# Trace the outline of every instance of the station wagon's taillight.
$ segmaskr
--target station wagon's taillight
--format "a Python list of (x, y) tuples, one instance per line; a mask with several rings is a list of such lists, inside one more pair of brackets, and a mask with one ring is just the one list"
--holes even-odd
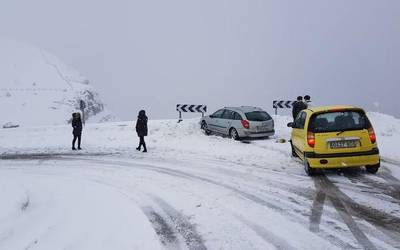
[(244, 128), (249, 129), (250, 128), (250, 124), (249, 123), (247, 120), (241, 120), (242, 125)]
[(307, 142), (310, 147), (314, 148), (315, 146), (315, 137), (314, 133), (313, 133), (309, 131), (307, 134)]
[(373, 128), (371, 126), (368, 130), (370, 140), (373, 145), (376, 141), (376, 135)]

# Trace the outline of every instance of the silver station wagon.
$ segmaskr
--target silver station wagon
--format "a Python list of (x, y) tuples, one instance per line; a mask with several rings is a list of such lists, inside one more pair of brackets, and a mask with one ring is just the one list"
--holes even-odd
[(243, 138), (259, 138), (271, 136), (275, 134), (274, 127), (274, 122), (271, 116), (265, 111), (260, 108), (245, 106), (239, 107), (226, 107), (217, 111), (211, 115), (203, 117), (200, 122), (201, 128), (205, 133), (207, 135), (214, 133), (225, 135), (227, 135), (236, 140)]

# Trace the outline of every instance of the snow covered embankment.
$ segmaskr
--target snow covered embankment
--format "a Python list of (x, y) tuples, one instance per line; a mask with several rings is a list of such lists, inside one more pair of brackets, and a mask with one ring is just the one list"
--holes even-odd
[(399, 162), (400, 162), (400, 120), (392, 116), (380, 113), (370, 112), (368, 115), (374, 127), (374, 129), (377, 135), (378, 145), (381, 151), (381, 155), (385, 158)]
[[(150, 153), (146, 155), (137, 155), (136, 148), (138, 140), (134, 127), (135, 122), (121, 122), (98, 124), (88, 124), (83, 130), (83, 154), (88, 153), (111, 153), (134, 154), (140, 157), (163, 159), (163, 158), (176, 159), (223, 160), (238, 164), (263, 166), (268, 165), (274, 165), (281, 168), (292, 163), (288, 143), (276, 143), (276, 138), (283, 138), (287, 140), (290, 138), (290, 129), (285, 126), (291, 119), (285, 116), (275, 116), (276, 135), (268, 140), (255, 140), (248, 144), (234, 141), (214, 135), (205, 136), (199, 128), (198, 119), (186, 120), (179, 124), (174, 120), (149, 120), (149, 136), (146, 138)], [(0, 153), (71, 153), (70, 146), (72, 134), (70, 126), (61, 126), (21, 128), (14, 129), (0, 130), (0, 137), (3, 143), (0, 148)], [(369, 113), (378, 137), (378, 141), (382, 156), (400, 162), (400, 155), (398, 148), (400, 137), (400, 120), (384, 114)]]

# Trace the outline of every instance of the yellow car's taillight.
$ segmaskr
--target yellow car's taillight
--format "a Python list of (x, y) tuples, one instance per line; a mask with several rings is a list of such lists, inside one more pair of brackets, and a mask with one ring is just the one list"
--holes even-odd
[(373, 128), (371, 126), (368, 130), (369, 136), (369, 138), (372, 144), (374, 144), (376, 141), (376, 135)]
[(307, 134), (307, 142), (310, 147), (314, 148), (315, 146), (315, 138), (314, 133), (313, 133), (309, 131)]

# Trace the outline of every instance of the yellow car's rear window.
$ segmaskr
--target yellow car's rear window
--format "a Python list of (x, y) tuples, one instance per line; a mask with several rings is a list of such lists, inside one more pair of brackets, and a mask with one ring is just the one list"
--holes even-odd
[(369, 128), (370, 124), (368, 119), (364, 112), (358, 111), (346, 110), (344, 111), (337, 111), (321, 113), (312, 116), (310, 120), (309, 126), (309, 130), (315, 133), (320, 133), (341, 131), (358, 130), (365, 129)]

